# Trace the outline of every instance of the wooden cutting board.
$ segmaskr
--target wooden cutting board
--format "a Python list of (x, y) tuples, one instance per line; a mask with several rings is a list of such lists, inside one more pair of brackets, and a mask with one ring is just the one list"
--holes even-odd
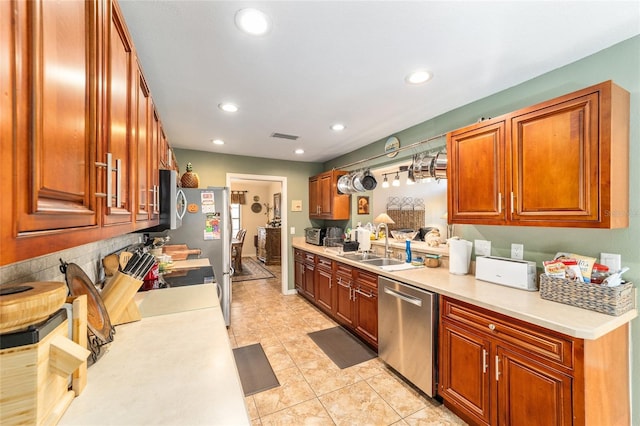
[(0, 285), (0, 307), (0, 333), (7, 333), (25, 328), (30, 325), (36, 324), (46, 319), (62, 307), (66, 299), (68, 288), (64, 282), (29, 282), (17, 284), (6, 284)]

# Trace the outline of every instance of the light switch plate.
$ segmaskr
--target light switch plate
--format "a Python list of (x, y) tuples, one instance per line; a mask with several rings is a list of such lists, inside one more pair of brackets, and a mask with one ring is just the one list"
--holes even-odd
[(523, 252), (524, 248), (523, 244), (511, 244), (511, 258), (513, 259), (517, 259), (522, 260), (523, 258)]
[(475, 248), (475, 252), (477, 256), (490, 256), (491, 254), (491, 241), (483, 240), (475, 240), (474, 242)]
[(615, 272), (621, 269), (621, 254), (601, 253), (600, 256), (600, 263), (609, 267), (609, 271)]

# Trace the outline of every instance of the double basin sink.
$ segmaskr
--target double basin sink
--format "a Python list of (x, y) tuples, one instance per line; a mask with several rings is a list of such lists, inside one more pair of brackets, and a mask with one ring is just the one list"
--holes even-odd
[(366, 253), (348, 253), (348, 252), (341, 255), (346, 259), (356, 261), (365, 264), (373, 266), (378, 266), (397, 265), (405, 263), (400, 260), (389, 258), (384, 258), (377, 255)]

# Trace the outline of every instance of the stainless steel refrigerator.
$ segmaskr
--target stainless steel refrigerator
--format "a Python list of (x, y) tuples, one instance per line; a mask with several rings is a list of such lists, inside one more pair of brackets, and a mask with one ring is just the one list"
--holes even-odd
[(214, 278), (218, 288), (218, 293), (223, 314), (226, 325), (230, 326), (230, 306), (232, 298), (231, 273), (232, 275), (231, 256), (232, 231), (229, 188), (223, 187), (212, 187), (204, 189), (194, 189), (182, 188), (186, 198), (187, 210), (182, 219), (182, 225), (177, 229), (168, 231), (167, 235), (171, 237), (169, 244), (186, 244), (191, 248), (197, 248), (201, 250), (201, 258), (208, 258), (214, 271)]

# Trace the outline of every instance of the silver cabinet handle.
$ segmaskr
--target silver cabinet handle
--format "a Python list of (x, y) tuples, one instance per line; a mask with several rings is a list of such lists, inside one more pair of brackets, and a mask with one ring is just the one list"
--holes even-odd
[(499, 369), (499, 358), (497, 354), (495, 357), (495, 367), (496, 373), (495, 378), (496, 376), (496, 381), (499, 381), (500, 372)]
[(371, 293), (366, 293), (360, 290), (359, 286), (355, 291), (356, 292), (370, 299), (374, 298), (375, 296), (370, 292)]
[(115, 168), (116, 174), (116, 207), (119, 208), (122, 206), (122, 163), (121, 159), (117, 159), (116, 162), (116, 170)]
[(387, 287), (384, 287), (384, 291), (385, 293), (412, 304), (417, 305), (415, 306), (421, 307), (422, 305), (422, 300), (406, 294)]
[(502, 194), (500, 193), (498, 193), (498, 213), (500, 214), (502, 211)]
[(112, 190), (112, 185), (113, 181), (112, 174), (113, 170), (112, 169), (112, 153), (107, 153), (107, 159), (106, 166), (107, 170), (106, 183), (107, 189), (106, 193), (107, 201), (107, 208), (112, 208), (112, 199), (113, 195)]
[[(104, 162), (95, 162), (95, 166), (99, 168), (106, 168), (107, 170), (107, 180), (109, 177), (109, 171), (110, 165)], [(98, 197), (107, 198), (108, 196), (108, 194), (104, 192), (97, 192), (94, 194)]]
[(488, 366), (487, 361), (488, 352), (483, 347), (483, 373), (484, 375), (487, 371)]

